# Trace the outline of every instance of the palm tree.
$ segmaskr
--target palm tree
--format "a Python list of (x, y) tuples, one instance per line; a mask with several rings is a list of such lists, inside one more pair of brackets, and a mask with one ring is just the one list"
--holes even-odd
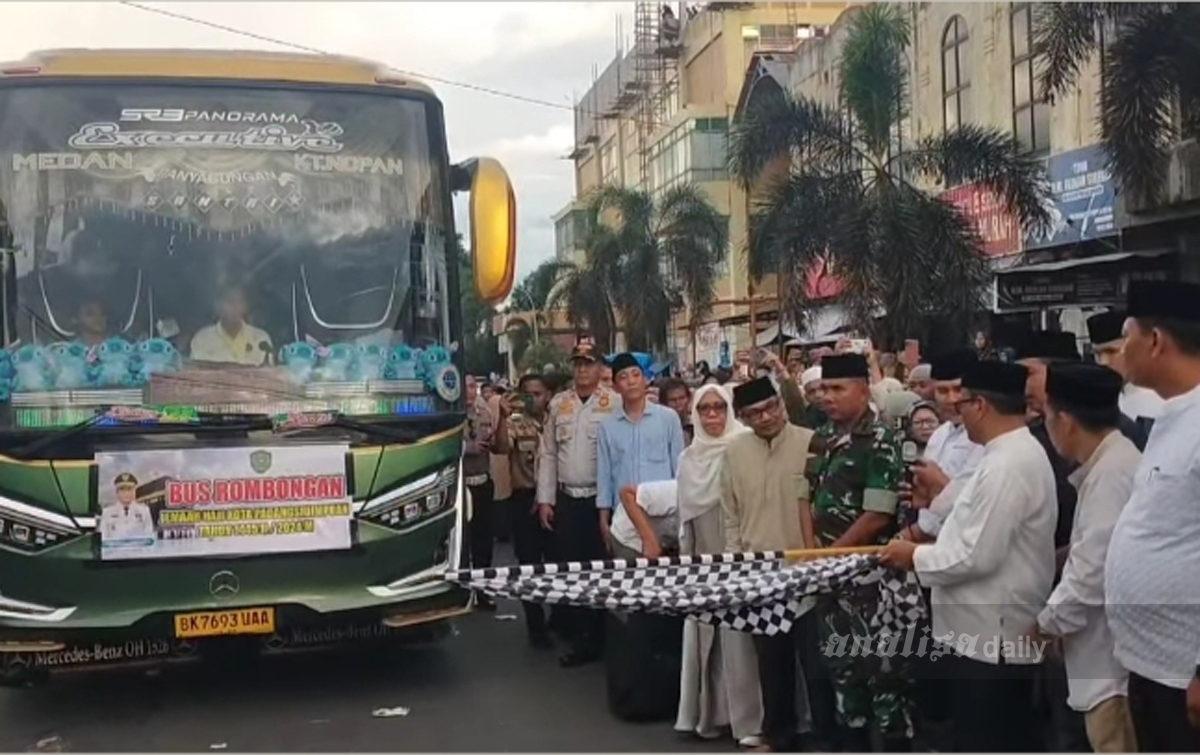
[(1035, 5), (1034, 51), (1042, 55), (1045, 62), (1040, 81), (1043, 96), (1055, 97), (1075, 85), (1082, 67), (1104, 44), (1099, 117), (1101, 137), (1116, 183), (1141, 201), (1153, 204), (1162, 199), (1172, 146), (1178, 140), (1200, 136), (1200, 20), (1200, 6), (1190, 3), (1048, 3)]
[(687, 306), (689, 327), (697, 327), (711, 311), (719, 269), (727, 248), (727, 221), (696, 186), (684, 185), (667, 190), (657, 203), (646, 192), (618, 187), (603, 187), (588, 201), (589, 229), (585, 244), (585, 264), (567, 266), (551, 297), (551, 305), (563, 305), (572, 324), (586, 324), (594, 337), (605, 349), (612, 349), (616, 332), (616, 313), (620, 313), (629, 348), (647, 351), (666, 347), (673, 313)]
[[(982, 290), (990, 274), (978, 237), (955, 207), (926, 191), (932, 184), (978, 183), (995, 193), (1028, 227), (1044, 224), (1040, 162), (1023, 153), (1011, 134), (972, 125), (898, 146), (896, 136), (909, 115), (910, 100), (905, 51), (910, 41), (910, 26), (902, 6), (876, 3), (857, 10), (849, 22), (839, 65), (839, 108), (784, 92), (752, 102), (730, 131), (730, 169), (748, 189), (760, 181), (766, 185), (751, 208), (748, 260), (752, 276), (780, 275), (783, 310), (801, 326), (811, 305), (805, 294), (804, 275), (822, 261), (845, 283), (844, 298), (853, 323), (891, 346), (918, 333), (926, 317), (941, 316), (963, 322), (982, 306)], [(783, 167), (781, 178), (767, 177)], [(880, 309), (889, 316), (876, 323)]]

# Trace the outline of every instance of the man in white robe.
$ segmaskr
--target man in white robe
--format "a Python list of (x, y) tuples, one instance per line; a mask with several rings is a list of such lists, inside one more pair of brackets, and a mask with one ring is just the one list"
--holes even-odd
[(1068, 680), (1068, 705), (1084, 716), (1087, 739), (1095, 752), (1133, 752), (1137, 749), (1127, 695), (1128, 674), (1116, 660), (1104, 605), (1104, 566), (1112, 531), (1130, 493), (1141, 455), (1132, 441), (1120, 433), (1118, 400), (1124, 383), (1121, 374), (1095, 363), (1051, 363), (1047, 373), (1046, 427), (1059, 454), (1079, 465), (1070, 477), (1079, 492), (1068, 555), (1059, 582), (1039, 617), (1033, 634), (1042, 638), (1061, 638)]
[(1112, 535), (1105, 570), (1106, 610), (1115, 645), (1116, 658), (1130, 673), (1128, 693), (1140, 752), (1200, 752), (1200, 584), (1200, 285), (1177, 282), (1134, 282), (1129, 287), (1124, 352), (1128, 379), (1134, 384), (1154, 391), (1166, 401), (1155, 423), (1134, 480), (1133, 491)]
[(1035, 670), (1044, 658), (1044, 647), (1031, 642), (1026, 634), (1050, 594), (1054, 575), (1054, 532), (1057, 514), (1054, 472), (1044, 450), (1025, 425), (1026, 369), (1018, 365), (984, 360), (965, 370), (958, 409), (972, 441), (985, 447), (980, 465), (955, 502), (935, 544), (918, 544), (899, 539), (889, 542), (880, 558), (886, 566), (914, 570), (923, 585), (932, 587), (933, 637), (949, 653), (938, 661), (951, 683), (951, 710), (956, 750), (968, 752), (1028, 752), (1038, 750), (1033, 704)]
[(1123, 353), (1124, 343), (1123, 327), (1126, 316), (1123, 311), (1115, 310), (1091, 316), (1086, 322), (1095, 360), (1100, 364), (1111, 368), (1121, 376), (1125, 382), (1119, 398), (1119, 408), (1123, 418), (1120, 429), (1140, 450), (1144, 450), (1153, 423), (1162, 410), (1163, 399), (1151, 390), (1137, 386), (1129, 382)]

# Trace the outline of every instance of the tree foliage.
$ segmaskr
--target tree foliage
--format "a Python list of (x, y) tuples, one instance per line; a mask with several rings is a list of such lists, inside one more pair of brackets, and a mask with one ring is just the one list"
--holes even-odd
[(1155, 204), (1163, 198), (1172, 145), (1180, 139), (1200, 137), (1200, 7), (1193, 3), (1041, 3), (1034, 5), (1034, 49), (1045, 61), (1040, 80), (1041, 95), (1052, 98), (1074, 87), (1084, 64), (1096, 56), (1104, 39), (1099, 121), (1102, 141), (1117, 185), (1144, 202)]
[(495, 372), (503, 372), (505, 367), (503, 356), (498, 353), (498, 340), (491, 332), (491, 319), (495, 313), (494, 309), (481, 301), (475, 290), (473, 272), (470, 257), (464, 247), (460, 236), (453, 248), (454, 262), (457, 266), (460, 298), (461, 318), (463, 329), (464, 368), (468, 374), (485, 375)]
[[(929, 317), (950, 317), (963, 322), (982, 305), (982, 291), (990, 273), (979, 238), (954, 206), (927, 191), (927, 187), (975, 183), (995, 192), (1029, 229), (1047, 222), (1040, 162), (1023, 153), (1011, 135), (995, 129), (967, 126), (908, 144), (898, 142), (911, 105), (905, 53), (911, 29), (902, 6), (875, 3), (857, 10), (850, 21), (838, 68), (840, 108), (780, 91), (751, 102), (730, 133), (730, 168), (745, 186), (756, 188), (750, 221), (749, 269), (753, 277), (780, 274), (784, 311), (802, 327), (813, 304), (807, 297), (804, 283), (807, 272), (823, 259), (845, 284), (844, 299), (854, 324), (892, 347), (919, 332)], [(764, 173), (783, 158), (790, 166), (780, 177), (766, 179)]]
[(672, 314), (686, 306), (691, 324), (698, 324), (711, 312), (717, 278), (727, 248), (728, 223), (697, 187), (685, 185), (667, 190), (657, 203), (646, 192), (618, 187), (602, 187), (588, 203), (588, 234), (584, 242), (585, 256), (583, 264), (563, 263), (560, 280), (549, 300), (548, 308), (563, 307), (573, 325), (587, 330), (606, 351), (615, 348), (617, 313), (621, 313), (628, 349), (651, 351), (667, 347)]

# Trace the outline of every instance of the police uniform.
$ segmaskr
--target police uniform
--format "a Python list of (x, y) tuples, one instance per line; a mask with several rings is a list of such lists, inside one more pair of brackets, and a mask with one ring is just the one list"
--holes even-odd
[[(834, 544), (866, 511), (896, 516), (899, 486), (905, 471), (895, 431), (869, 410), (854, 428), (845, 433), (829, 422), (818, 431), (813, 447), (818, 450), (812, 473), (814, 534), (822, 548)], [(866, 734), (872, 721), (888, 743), (912, 739), (913, 683), (906, 659), (896, 654), (887, 659), (879, 654), (825, 653), (825, 658), (836, 695), (837, 715), (844, 734), (855, 739), (847, 744), (856, 750), (870, 749)], [(823, 649), (837, 646), (844, 638), (847, 649), (855, 647), (857, 638), (870, 640), (869, 647), (878, 647), (878, 638), (871, 635), (868, 621), (875, 611), (878, 595), (876, 586), (870, 584), (819, 603), (819, 641)], [(895, 533), (895, 522), (879, 534), (877, 544), (885, 544)], [(836, 357), (828, 357), (822, 366), (833, 377)]]
[[(507, 419), (507, 434), (510, 446), (508, 458), (513, 491), (508, 502), (509, 521), (512, 529), (515, 556), (519, 564), (539, 564), (550, 560), (552, 535), (541, 527), (535, 510), (539, 445), (543, 423), (541, 419), (524, 414), (512, 414)], [(530, 636), (537, 641), (546, 636), (546, 609), (540, 604), (526, 602), (523, 607)]]
[[(149, 507), (142, 503), (134, 501), (126, 505), (118, 501), (103, 508), (100, 519), (102, 541), (141, 540), (157, 538), (152, 514)], [(133, 475), (126, 472), (117, 476), (114, 481), (114, 487), (131, 486), (137, 487), (137, 480)]]
[[(573, 388), (558, 395), (551, 401), (540, 443), (537, 494), (537, 503), (554, 506), (554, 545), (556, 557), (563, 561), (584, 561), (606, 557), (596, 505), (598, 440), (600, 422), (610, 416), (620, 404), (619, 395), (599, 384), (585, 400)], [(573, 649), (571, 656), (580, 660), (598, 655), (603, 617), (602, 612), (586, 609), (573, 609), (562, 614)], [(572, 350), (572, 360), (599, 361), (594, 344), (583, 341)]]
[[(494, 513), (493, 507), (494, 487), (490, 472), (490, 453), (484, 449), (474, 453), (464, 452), (463, 463), (464, 482), (471, 495), (472, 515), (469, 527), (470, 537), (471, 563), (474, 569), (491, 567), (493, 557)], [(479, 396), (467, 409), (467, 441), (478, 443), (485, 443), (491, 440), (493, 433), (493, 421), (485, 401)], [(485, 606), (490, 603), (485, 599), (481, 599), (480, 604)]]

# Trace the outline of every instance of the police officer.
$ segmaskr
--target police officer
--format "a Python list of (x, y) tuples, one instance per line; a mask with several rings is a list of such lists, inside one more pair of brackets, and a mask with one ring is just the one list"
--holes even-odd
[(154, 539), (156, 534), (152, 516), (149, 507), (142, 503), (136, 501), (137, 478), (128, 471), (118, 475), (114, 480), (117, 502), (105, 507), (101, 513), (101, 521), (102, 541)]
[[(539, 525), (536, 502), (537, 468), (540, 438), (550, 398), (550, 391), (543, 376), (531, 374), (521, 378), (515, 391), (503, 397), (499, 405), (500, 421), (497, 426), (493, 452), (506, 457), (510, 467), (512, 490), (508, 503), (509, 521), (512, 528), (515, 554), (519, 564), (541, 564), (549, 559), (552, 534)], [(550, 647), (545, 610), (543, 604), (526, 602), (522, 606), (525, 614), (529, 640), (536, 648)]]
[[(540, 445), (537, 494), (538, 514), (541, 526), (554, 532), (556, 558), (565, 561), (585, 561), (606, 557), (606, 547), (601, 535), (601, 513), (596, 506), (597, 484), (597, 439), (601, 421), (613, 413), (620, 401), (618, 394), (600, 384), (602, 364), (594, 343), (582, 340), (571, 352), (574, 386), (551, 401)], [(563, 666), (574, 667), (600, 659), (603, 612), (577, 608), (563, 612), (564, 632), (572, 648), (559, 660)]]
[[(821, 364), (825, 407), (829, 420), (818, 432), (813, 444), (819, 455), (814, 459), (812, 508), (814, 513), (816, 539), (821, 547), (844, 547), (883, 544), (895, 533), (899, 486), (905, 475), (898, 440), (893, 429), (870, 409), (869, 370), (867, 359), (859, 353), (825, 357)], [(911, 751), (913, 694), (910, 670), (902, 667), (906, 659), (896, 654), (886, 660), (879, 654), (826, 652), (844, 642), (848, 648), (856, 647), (856, 638), (871, 638), (870, 648), (878, 646), (878, 638), (871, 637), (868, 621), (876, 609), (877, 587), (865, 586), (819, 604), (819, 638), (836, 694), (839, 731), (843, 751), (871, 751), (869, 728), (873, 722), (880, 731), (886, 751)]]
[[(472, 516), (469, 527), (471, 562), (473, 568), (479, 569), (491, 567), (493, 554), (494, 516), (493, 506), (494, 488), (490, 473), (490, 456), (493, 431), (493, 421), (485, 401), (480, 394), (478, 384), (473, 376), (466, 376), (467, 433), (463, 461), (464, 482), (470, 492)], [(476, 604), (484, 610), (495, 610), (494, 600), (481, 592), (476, 594)]]

